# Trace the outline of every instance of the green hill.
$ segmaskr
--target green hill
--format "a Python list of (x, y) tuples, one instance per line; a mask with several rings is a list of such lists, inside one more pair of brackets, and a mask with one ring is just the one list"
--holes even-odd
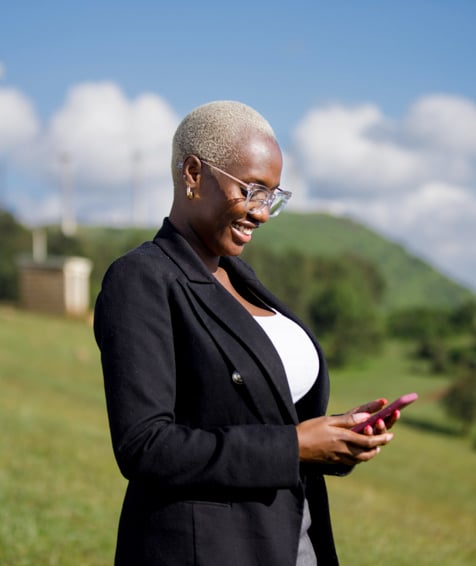
[[(254, 234), (251, 246), (267, 247), (276, 252), (295, 250), (305, 254), (333, 256), (349, 253), (360, 255), (375, 265), (385, 280), (386, 290), (384, 295), (383, 308), (387, 310), (417, 306), (444, 307), (453, 307), (476, 298), (474, 293), (441, 273), (427, 262), (409, 253), (403, 246), (389, 240), (361, 224), (346, 218), (317, 213), (305, 214), (287, 212), (276, 219), (269, 222)], [(93, 274), (93, 294), (98, 289), (102, 275), (108, 264), (120, 254), (147, 239), (151, 239), (155, 233), (155, 229), (125, 229), (94, 227), (82, 227), (77, 235), (84, 253), (93, 259), (95, 267)]]
[[(428, 263), (408, 252), (404, 247), (385, 238), (361, 224), (345, 218), (316, 213), (302, 214), (287, 212), (255, 233), (250, 249), (265, 247), (277, 252), (295, 250), (305, 254), (332, 256), (350, 254), (359, 255), (376, 266), (385, 283), (383, 306), (386, 310), (418, 306), (454, 307), (471, 300), (475, 300), (475, 294), (444, 275)], [(115, 258), (144, 241), (154, 236), (156, 228), (120, 228), (81, 226), (75, 238), (65, 238), (61, 233), (58, 226), (49, 226), (48, 230), (48, 252), (53, 255), (82, 255), (92, 259), (94, 266), (91, 283), (92, 298), (96, 296), (105, 270)], [(31, 251), (31, 246), (28, 230), (16, 222), (13, 217), (5, 213), (0, 218), (0, 232), (4, 246), (0, 264), (0, 300), (15, 300), (16, 279), (15, 275), (17, 254)]]
[(422, 306), (453, 307), (466, 301), (475, 299), (475, 294), (444, 275), (425, 261), (409, 253), (404, 247), (385, 238), (362, 225), (347, 218), (315, 213), (309, 214), (285, 213), (277, 219), (269, 222), (253, 236), (253, 244), (268, 247), (274, 251), (298, 250), (304, 253), (333, 256), (349, 253), (360, 255), (375, 264), (386, 282), (386, 289), (383, 306), (388, 309)]

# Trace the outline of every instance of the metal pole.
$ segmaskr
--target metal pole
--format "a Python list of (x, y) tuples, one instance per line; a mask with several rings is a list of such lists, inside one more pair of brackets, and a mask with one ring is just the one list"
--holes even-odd
[(74, 217), (73, 206), (73, 187), (71, 171), (71, 156), (66, 152), (62, 152), (59, 156), (61, 170), (60, 171), (62, 202), (62, 210), (61, 227), (62, 231), (65, 236), (71, 236), (76, 233), (77, 227)]

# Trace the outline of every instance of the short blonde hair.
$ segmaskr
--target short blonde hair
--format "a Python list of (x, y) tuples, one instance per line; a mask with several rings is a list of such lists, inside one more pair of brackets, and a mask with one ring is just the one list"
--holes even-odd
[(254, 109), (242, 103), (234, 101), (215, 101), (200, 106), (191, 111), (180, 123), (173, 137), (172, 154), (172, 174), (175, 188), (179, 186), (182, 175), (181, 169), (183, 162), (188, 155), (195, 155), (216, 165), (224, 168), (231, 163), (240, 159), (240, 144), (251, 134), (257, 133), (269, 137), (277, 143), (273, 129), (266, 119)]

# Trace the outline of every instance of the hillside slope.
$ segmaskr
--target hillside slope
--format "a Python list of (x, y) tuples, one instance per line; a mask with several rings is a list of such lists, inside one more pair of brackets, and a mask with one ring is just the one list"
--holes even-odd
[[(280, 253), (289, 250), (296, 250), (304, 254), (333, 256), (351, 253), (360, 255), (375, 265), (385, 280), (386, 288), (383, 305), (384, 310), (418, 306), (453, 307), (476, 298), (475, 294), (442, 274), (426, 262), (410, 254), (404, 247), (385, 238), (361, 224), (345, 218), (316, 213), (304, 214), (287, 212), (276, 219), (269, 222), (254, 234), (250, 248), (263, 247)], [(117, 228), (82, 225), (73, 239), (66, 239), (60, 234), (58, 226), (48, 226), (48, 247), (50, 253), (59, 255), (70, 254), (87, 256), (93, 261), (94, 267), (91, 280), (91, 293), (94, 298), (99, 290), (103, 275), (108, 266), (115, 258), (146, 240), (154, 238), (157, 228)], [(243, 256), (246, 260), (246, 247)]]
[(302, 214), (286, 212), (277, 219), (269, 222), (253, 236), (253, 245), (265, 246), (277, 252), (293, 249), (309, 254), (334, 256), (346, 253), (358, 254), (375, 264), (386, 281), (386, 289), (383, 308), (390, 309), (417, 306), (427, 306), (452, 307), (476, 297), (473, 293), (444, 275), (429, 264), (406, 251), (404, 247), (385, 238), (362, 225), (349, 219), (322, 214)]

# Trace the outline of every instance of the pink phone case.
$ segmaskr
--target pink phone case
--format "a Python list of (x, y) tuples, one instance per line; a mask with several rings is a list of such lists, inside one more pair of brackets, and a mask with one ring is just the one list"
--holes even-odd
[(371, 415), (368, 420), (358, 424), (352, 428), (353, 431), (358, 432), (362, 432), (364, 428), (369, 425), (373, 427), (378, 420), (381, 419), (385, 421), (387, 419), (397, 410), (401, 410), (408, 405), (414, 402), (418, 397), (417, 393), (410, 393), (402, 396), (390, 404), (389, 404), (384, 407), (378, 412)]

